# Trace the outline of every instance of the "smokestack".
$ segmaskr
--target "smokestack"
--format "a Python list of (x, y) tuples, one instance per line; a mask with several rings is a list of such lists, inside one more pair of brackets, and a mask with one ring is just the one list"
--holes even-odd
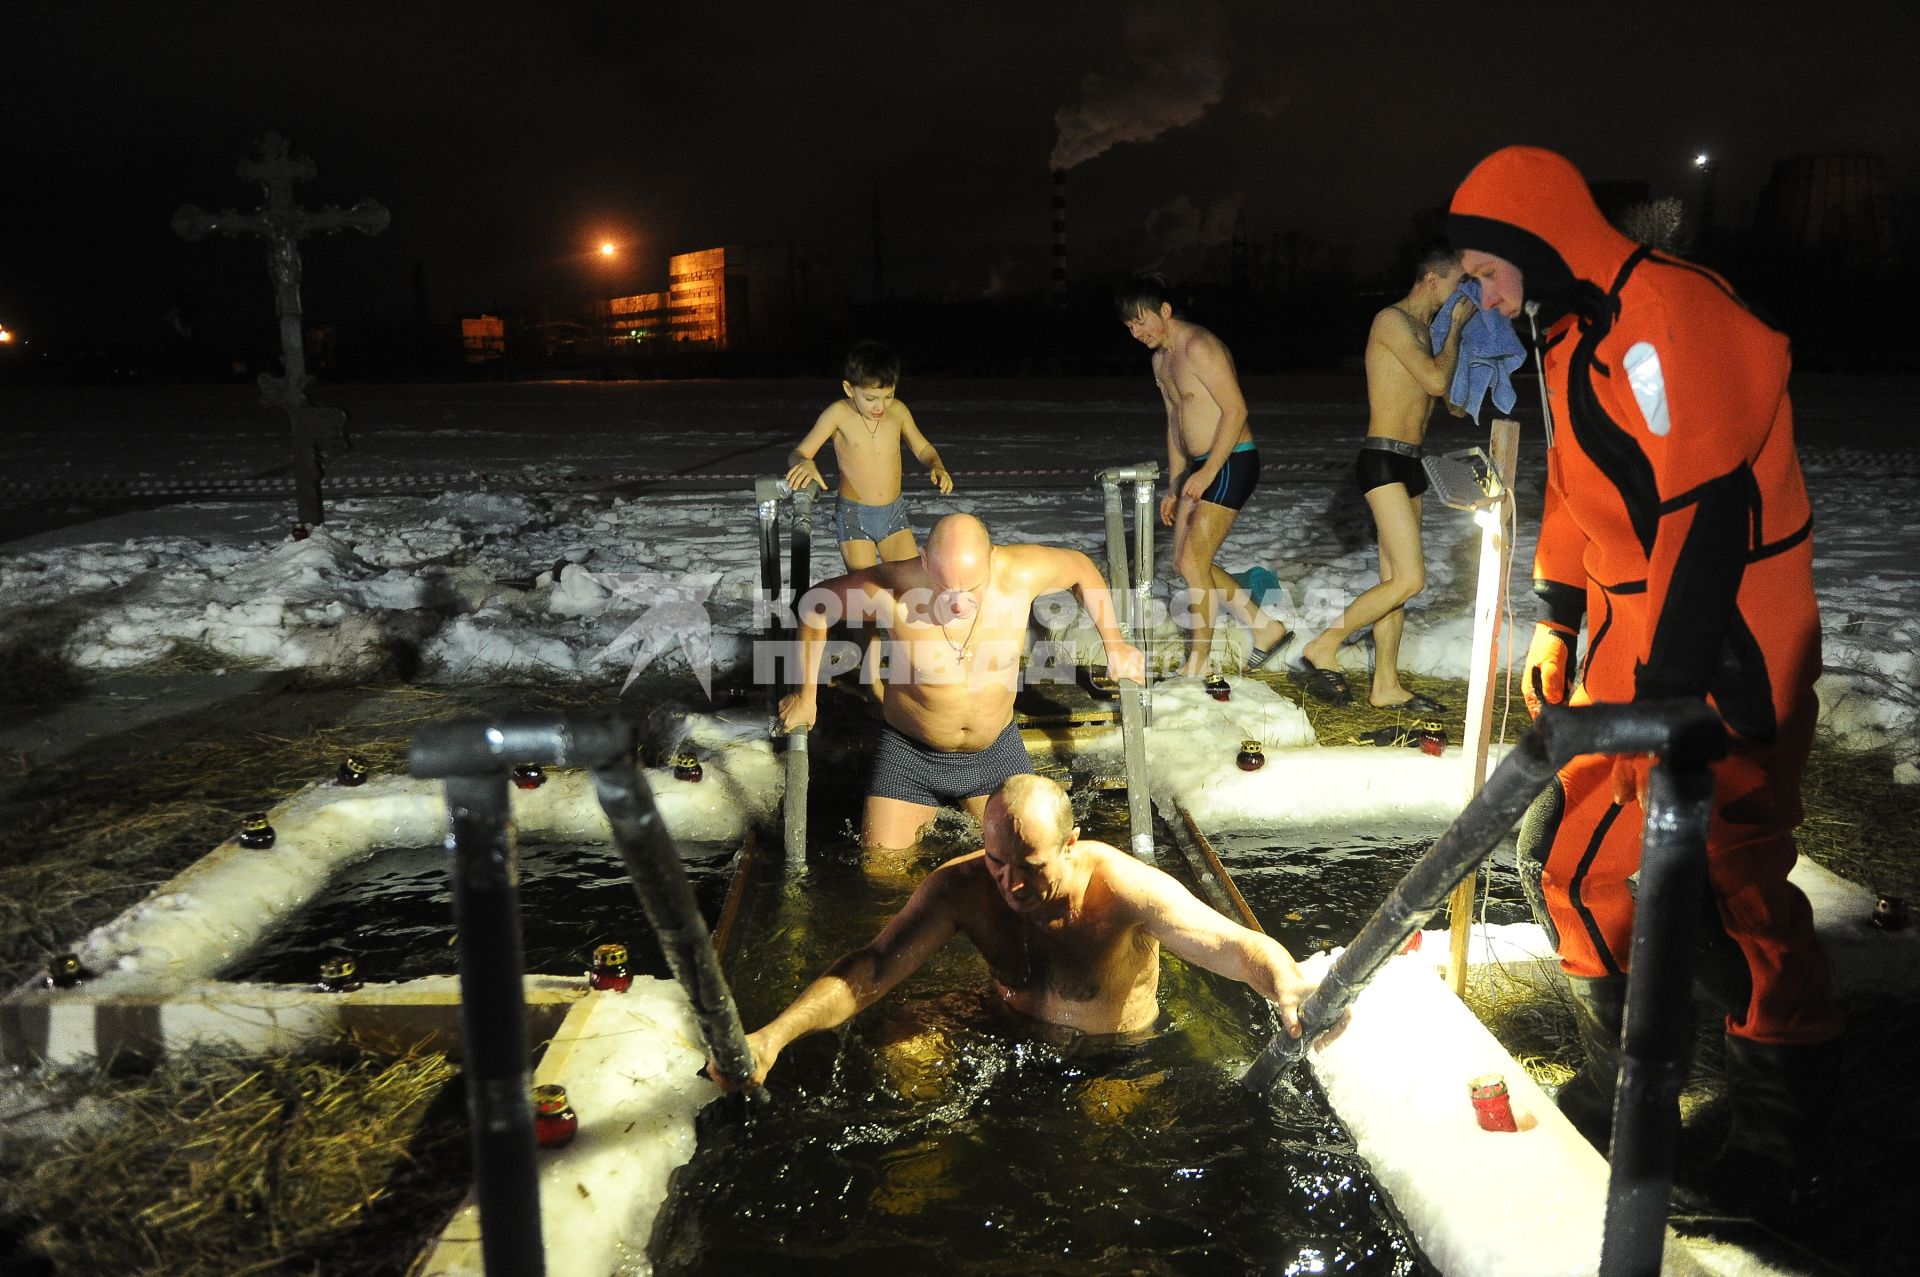
[(1055, 308), (1065, 308), (1067, 296), (1067, 230), (1066, 169), (1056, 167), (1052, 173), (1052, 203), (1053, 215), (1051, 257), (1050, 300)]

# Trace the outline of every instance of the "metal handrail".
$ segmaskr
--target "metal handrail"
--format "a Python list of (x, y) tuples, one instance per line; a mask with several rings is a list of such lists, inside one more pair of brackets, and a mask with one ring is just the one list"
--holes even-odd
[(508, 770), (519, 763), (587, 767), (649, 924), (655, 929), (674, 976), (686, 992), (708, 1050), (723, 1075), (741, 1081), (753, 1075), (754, 1060), (677, 849), (639, 769), (636, 727), (618, 716), (513, 716), (429, 724), (415, 733), (408, 756), (412, 776), (444, 781), (450, 820), (448, 836), (461, 983), (461, 1020), (483, 1260), (487, 1273), (537, 1276), (545, 1272), (524, 1018), (524, 962), (509, 831)]
[(1698, 699), (1545, 709), (1445, 832), (1394, 888), (1301, 1007), (1302, 1035), (1278, 1032), (1241, 1080), (1246, 1087), (1263, 1093), (1299, 1058), (1307, 1042), (1338, 1023), (1364, 986), (1442, 904), (1453, 887), (1476, 869), (1563, 765), (1582, 755), (1657, 755), (1649, 781), (1633, 936), (1625, 1030), (1613, 1118), (1606, 1228), (1599, 1271), (1606, 1277), (1659, 1270), (1679, 1127), (1678, 1095), (1685, 1077), (1695, 936), (1705, 881), (1706, 841), (1714, 794), (1710, 763), (1726, 755), (1726, 729), (1718, 715)]

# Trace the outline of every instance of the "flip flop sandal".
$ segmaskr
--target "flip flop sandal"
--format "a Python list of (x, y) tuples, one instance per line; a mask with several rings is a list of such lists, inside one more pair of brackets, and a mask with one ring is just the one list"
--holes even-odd
[(1443, 716), (1448, 712), (1446, 707), (1430, 697), (1415, 692), (1405, 701), (1392, 705), (1374, 707), (1382, 712), (1401, 713), (1416, 717), (1437, 718)]
[(1303, 658), (1298, 665), (1289, 670), (1289, 680), (1295, 685), (1302, 688), (1316, 699), (1328, 704), (1343, 705), (1351, 703), (1351, 691), (1343, 674), (1336, 670), (1315, 666)]
[(1263, 669), (1281, 649), (1286, 646), (1293, 633), (1288, 632), (1269, 646), (1264, 648), (1256, 646), (1251, 647), (1248, 659), (1243, 666), (1243, 673), (1252, 673)]

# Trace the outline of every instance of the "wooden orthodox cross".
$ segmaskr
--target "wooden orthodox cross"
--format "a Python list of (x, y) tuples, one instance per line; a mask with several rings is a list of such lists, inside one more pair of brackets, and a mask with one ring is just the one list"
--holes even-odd
[(277, 378), (265, 371), (258, 376), (265, 405), (284, 408), (291, 427), (299, 519), (313, 525), (325, 519), (320, 490), (322, 449), (346, 450), (345, 411), (309, 404), (305, 394), (311, 379), (305, 368), (303, 323), (299, 289), (301, 269), (298, 241), (311, 233), (353, 229), (371, 237), (389, 226), (390, 211), (374, 201), (364, 199), (346, 211), (331, 205), (314, 212), (295, 205), (292, 184), (311, 180), (318, 170), (310, 158), (290, 156), (286, 139), (270, 133), (257, 142), (255, 158), (241, 160), (237, 172), (242, 179), (260, 184), (266, 200), (254, 213), (207, 213), (192, 205), (183, 205), (171, 218), (174, 231), (191, 242), (215, 233), (256, 236), (268, 242), (268, 267), (274, 284), (285, 375)]

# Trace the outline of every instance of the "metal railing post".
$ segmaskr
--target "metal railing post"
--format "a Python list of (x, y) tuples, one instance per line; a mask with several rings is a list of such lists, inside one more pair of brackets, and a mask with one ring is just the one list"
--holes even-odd
[(1603, 1277), (1622, 1277), (1660, 1270), (1680, 1127), (1679, 1097), (1686, 1081), (1692, 1025), (1691, 1006), (1695, 951), (1706, 883), (1706, 838), (1713, 805), (1714, 781), (1704, 759), (1675, 759), (1654, 766), (1649, 781), (1631, 948), (1630, 977), (1613, 1117), (1606, 1224), (1599, 1271)]
[(764, 609), (761, 641), (772, 641), (782, 629), (779, 621), (782, 588), (779, 537), (779, 504), (787, 489), (783, 480), (776, 478), (761, 478), (754, 483), (758, 520), (761, 596)]
[[(1145, 589), (1136, 591), (1129, 568), (1128, 545), (1120, 484), (1131, 481), (1136, 483), (1134, 550), (1136, 561), (1151, 561), (1151, 524), (1141, 521), (1140, 481), (1150, 484), (1158, 469), (1150, 462), (1132, 466), (1112, 468), (1096, 474), (1103, 491), (1109, 570), (1109, 595), (1124, 639), (1137, 643), (1148, 620)], [(1119, 683), (1119, 697), (1128, 794), (1130, 843), (1133, 854), (1151, 864), (1156, 860), (1144, 733), (1150, 714), (1150, 698), (1144, 678), (1139, 682), (1128, 680)]]
[[(648, 920), (659, 937), (671, 971), (688, 996), (705, 1045), (722, 1073), (737, 1082), (751, 1077), (755, 1064), (738, 1012), (677, 849), (632, 756), (591, 770), (595, 789)], [(765, 1090), (757, 1088), (749, 1094), (764, 1102)]]
[(525, 1021), (524, 958), (512, 863), (508, 769), (519, 762), (588, 767), (645, 913), (694, 1011), (709, 1052), (726, 1076), (743, 1080), (753, 1073), (754, 1060), (676, 847), (637, 765), (637, 731), (631, 722), (614, 716), (549, 717), (517, 716), (432, 723), (416, 732), (409, 749), (409, 772), (417, 778), (442, 780), (449, 813), (448, 839), (461, 985), (461, 1024), (483, 1264), (490, 1276), (538, 1277), (545, 1272)]
[(1151, 864), (1157, 862), (1152, 820), (1150, 784), (1146, 762), (1143, 704), (1145, 697), (1143, 685), (1126, 679), (1118, 684), (1127, 785), (1131, 850), (1136, 857)]
[(784, 847), (789, 869), (793, 869), (804, 862), (807, 841), (808, 791), (810, 781), (809, 730), (803, 726), (791, 730), (787, 736), (783, 814), (785, 838)]
[(447, 848), (452, 855), (451, 878), (461, 991), (460, 1024), (476, 1198), (482, 1224), (482, 1259), (487, 1273), (538, 1276), (545, 1273), (524, 1008), (524, 958), (512, 863), (507, 772), (503, 766), (486, 773), (444, 777), (449, 817)]
[(790, 537), (788, 586), (790, 602), (796, 616), (801, 598), (811, 585), (811, 550), (813, 515), (819, 490), (810, 486), (791, 492)]
[[(1153, 637), (1151, 595), (1155, 575), (1154, 558), (1155, 525), (1154, 490), (1157, 467), (1150, 463), (1134, 468), (1147, 472), (1134, 480), (1134, 526), (1135, 542), (1134, 569), (1133, 640), (1147, 658), (1147, 670), (1150, 678), (1153, 667), (1152, 654)], [(1143, 688), (1143, 720), (1149, 727), (1152, 722), (1152, 700), (1150, 688)]]
[(1132, 641), (1132, 600), (1123, 509), (1119, 482), (1103, 476), (1102, 480), (1108, 565), (1109, 597), (1121, 630)]

